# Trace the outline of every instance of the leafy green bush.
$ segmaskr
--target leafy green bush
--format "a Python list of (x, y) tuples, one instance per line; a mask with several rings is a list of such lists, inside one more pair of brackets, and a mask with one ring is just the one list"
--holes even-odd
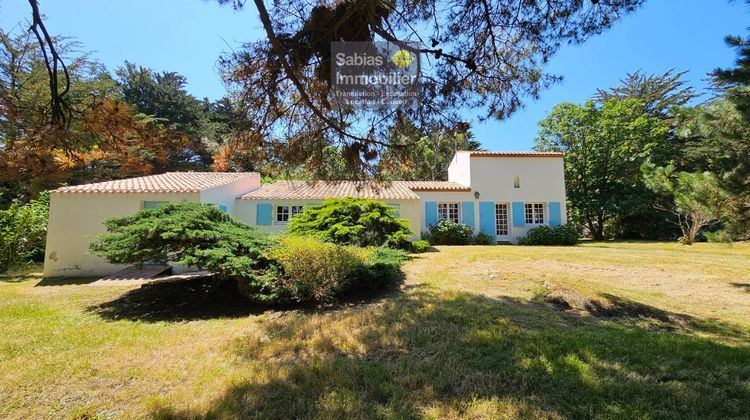
[(419, 240), (411, 242), (410, 247), (411, 252), (416, 253), (423, 253), (427, 251), (430, 247), (430, 243), (428, 241), (424, 240)]
[(519, 244), (524, 245), (575, 245), (578, 243), (579, 233), (574, 224), (565, 224), (556, 227), (542, 226), (529, 230), (526, 237), (519, 239)]
[(38, 198), (22, 205), (19, 201), (13, 201), (7, 210), (0, 210), (0, 273), (38, 261), (43, 261), (47, 229), (49, 202), (49, 193), (43, 192)]
[(130, 217), (108, 219), (105, 223), (108, 233), (98, 237), (90, 246), (91, 253), (104, 257), (112, 263), (142, 263), (148, 261), (170, 262), (186, 266), (206, 269), (216, 274), (219, 279), (235, 281), (241, 293), (252, 300), (270, 304), (294, 302), (323, 303), (332, 301), (351, 291), (376, 289), (395, 279), (406, 256), (405, 252), (386, 248), (367, 248), (349, 247), (323, 242), (313, 237), (283, 236), (273, 239), (249, 226), (236, 221), (213, 205), (194, 203), (167, 204), (155, 209), (143, 210)]
[(492, 245), (496, 244), (496, 237), (490, 235), (483, 232), (479, 232), (474, 238), (473, 243), (477, 245)]
[(721, 243), (732, 243), (733, 239), (732, 235), (726, 230), (720, 230), (712, 232), (708, 231), (702, 233), (708, 242)]
[(370, 246), (386, 246), (394, 248), (403, 248), (409, 245), (407, 239), (412, 233), (407, 221), (396, 216), (396, 209), (386, 204), (376, 200), (355, 198), (335, 198), (325, 200), (320, 206), (305, 207), (303, 211), (291, 219), (287, 229), (289, 233), (302, 236), (314, 236), (324, 241), (345, 245)]
[(471, 243), (473, 235), (473, 229), (468, 226), (454, 222), (450, 220), (445, 219), (440, 221), (435, 225), (429, 226), (429, 231), (422, 236), (433, 245), (467, 245)]
[(276, 244), (270, 249), (269, 258), (280, 265), (279, 286), (287, 294), (289, 299), (296, 302), (315, 303), (330, 302), (347, 290), (348, 283), (352, 278), (352, 272), (361, 262), (357, 255), (349, 248), (330, 243), (323, 242), (313, 237), (289, 236), (278, 237)]
[(186, 266), (210, 270), (221, 278), (236, 280), (241, 293), (254, 300), (268, 302), (278, 301), (282, 292), (277, 286), (275, 267), (264, 257), (263, 251), (271, 245), (269, 237), (246, 225), (236, 221), (213, 205), (187, 202), (178, 204), (170, 204), (154, 209), (141, 210), (133, 216), (109, 219), (105, 223), (108, 233), (99, 236), (90, 246), (91, 252), (113, 263), (142, 263), (147, 261), (170, 262)]
[(399, 278), (401, 265), (409, 257), (405, 251), (392, 249), (383, 247), (370, 248), (364, 258), (351, 274), (351, 280), (348, 285), (348, 292), (359, 291), (371, 291), (381, 289), (395, 282)]

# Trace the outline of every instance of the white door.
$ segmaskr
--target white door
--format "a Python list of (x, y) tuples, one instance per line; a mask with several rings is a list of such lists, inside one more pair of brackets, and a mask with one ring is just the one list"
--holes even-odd
[(495, 203), (495, 222), (497, 241), (500, 242), (505, 242), (510, 241), (509, 228), (508, 205), (507, 203)]

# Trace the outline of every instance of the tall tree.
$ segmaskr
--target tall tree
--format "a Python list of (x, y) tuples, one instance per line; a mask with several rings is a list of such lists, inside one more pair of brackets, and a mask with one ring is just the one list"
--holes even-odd
[(605, 237), (605, 228), (613, 222), (635, 210), (651, 204), (641, 200), (646, 190), (640, 174), (640, 166), (649, 159), (663, 154), (666, 147), (666, 126), (656, 118), (643, 112), (643, 104), (635, 99), (612, 99), (599, 106), (592, 100), (582, 105), (563, 103), (555, 106), (548, 116), (538, 123), (540, 128), (534, 149), (541, 151), (557, 151), (566, 153), (565, 164), (566, 192), (572, 206), (571, 216), (586, 227), (593, 238), (600, 240)]
[(683, 166), (696, 170), (713, 172), (718, 177), (720, 186), (729, 193), (730, 197), (727, 204), (726, 223), (730, 236), (736, 238), (750, 238), (750, 37), (728, 36), (725, 42), (738, 52), (735, 67), (722, 69), (718, 68), (711, 74), (713, 83), (720, 92), (718, 97), (709, 102), (693, 108), (685, 108), (678, 114), (676, 132), (685, 141), (685, 149)]
[(67, 115), (65, 124), (51, 124), (49, 120), (50, 93), (45, 62), (33, 36), (29, 33), (14, 35), (0, 31), (0, 149), (0, 207), (7, 206), (14, 198), (26, 202), (41, 191), (58, 186), (62, 183), (98, 180), (130, 176), (168, 169), (171, 157), (187, 147), (182, 136), (161, 126), (153, 119), (135, 113), (131, 107), (116, 99), (118, 87), (102, 65), (84, 55), (72, 55), (77, 46), (62, 39), (55, 39), (55, 49), (66, 59), (69, 82), (66, 105), (71, 112)]
[[(536, 2), (524, 0), (492, 0), (469, 2), (454, 0), (401, 1), (351, 0), (332, 2), (310, 2), (302, 0), (285, 0), (268, 3), (256, 0), (252, 3), (257, 10), (267, 39), (251, 43), (222, 61), (226, 79), (240, 93), (250, 121), (255, 123), (258, 140), (271, 144), (292, 165), (309, 160), (311, 147), (320, 150), (331, 145), (341, 148), (355, 169), (378, 176), (376, 164), (386, 148), (408, 146), (391, 144), (389, 128), (401, 114), (405, 114), (423, 130), (438, 124), (453, 125), (460, 121), (458, 110), (473, 109), (483, 118), (505, 118), (521, 107), (525, 97), (537, 98), (542, 90), (560, 78), (544, 73), (544, 65), (562, 44), (582, 42), (608, 28), (623, 15), (635, 9), (642, 0), (566, 0), (551, 2)], [(336, 41), (387, 41), (423, 58), (419, 106), (415, 109), (356, 109), (334, 105), (329, 78), (331, 73), (331, 43)], [(239, 8), (245, 6), (245, 0), (217, 0)], [(419, 47), (410, 46), (407, 41), (419, 42)]]
[(644, 110), (648, 114), (665, 120), (670, 117), (670, 111), (675, 107), (683, 106), (698, 96), (692, 87), (686, 86), (686, 82), (683, 78), (687, 71), (675, 72), (673, 68), (660, 75), (653, 74), (648, 75), (639, 70), (633, 73), (628, 73), (625, 78), (620, 81), (620, 85), (607, 89), (598, 89), (594, 99), (600, 103), (604, 103), (611, 99), (637, 99), (643, 104)]
[(698, 172), (693, 173), (675, 171), (673, 166), (661, 167), (648, 163), (641, 167), (647, 187), (656, 192), (669, 198), (669, 205), (660, 208), (673, 215), (673, 223), (679, 227), (682, 233), (682, 242), (687, 245), (692, 245), (702, 228), (719, 221), (726, 210), (727, 194), (721, 189), (715, 176), (709, 172), (702, 173)]
[(432, 127), (427, 130), (422, 130), (412, 121), (403, 118), (397, 120), (395, 124), (391, 127), (389, 141), (393, 145), (408, 145), (408, 147), (397, 147), (386, 150), (378, 164), (384, 178), (392, 180), (447, 180), (449, 164), (457, 151), (464, 150), (479, 150), (481, 145), (474, 137), (465, 124), (461, 124), (456, 128), (440, 126)]
[(222, 127), (217, 128), (210, 120), (211, 104), (206, 101), (201, 101), (189, 94), (186, 90), (186, 80), (184, 76), (174, 72), (155, 72), (151, 69), (137, 66), (133, 63), (125, 62), (124, 66), (117, 70), (118, 84), (124, 101), (135, 106), (138, 112), (157, 118), (160, 124), (170, 129), (184, 133), (190, 141), (190, 146), (183, 151), (182, 164), (204, 168), (211, 164), (211, 146), (219, 143), (215, 137), (221, 135)]

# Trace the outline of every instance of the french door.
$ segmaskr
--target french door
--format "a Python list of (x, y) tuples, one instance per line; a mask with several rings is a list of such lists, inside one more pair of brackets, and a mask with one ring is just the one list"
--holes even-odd
[(495, 203), (495, 227), (496, 231), (497, 241), (510, 241), (509, 228), (508, 207), (508, 203)]

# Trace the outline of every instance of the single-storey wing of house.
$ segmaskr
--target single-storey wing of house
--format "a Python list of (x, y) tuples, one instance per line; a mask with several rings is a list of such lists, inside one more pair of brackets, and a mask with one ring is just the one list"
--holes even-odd
[(167, 202), (194, 201), (214, 204), (238, 220), (268, 232), (282, 232), (291, 218), (305, 207), (321, 203), (325, 198), (344, 197), (360, 197), (380, 200), (395, 207), (401, 218), (408, 219), (415, 238), (442, 219), (448, 219), (471, 226), (475, 232), (484, 232), (496, 238), (498, 242), (515, 242), (532, 228), (541, 225), (558, 225), (567, 221), (562, 153), (461, 151), (456, 153), (449, 167), (448, 181), (393, 181), (386, 183), (350, 181), (334, 181), (309, 183), (305, 181), (279, 181), (261, 186), (259, 173), (172, 172), (164, 174), (60, 188), (51, 192), (50, 214), (44, 272), (44, 276), (90, 276), (111, 274), (122, 268), (88, 253), (88, 246), (94, 236), (104, 232), (103, 222), (109, 218), (130, 215), (143, 208), (152, 208)]

